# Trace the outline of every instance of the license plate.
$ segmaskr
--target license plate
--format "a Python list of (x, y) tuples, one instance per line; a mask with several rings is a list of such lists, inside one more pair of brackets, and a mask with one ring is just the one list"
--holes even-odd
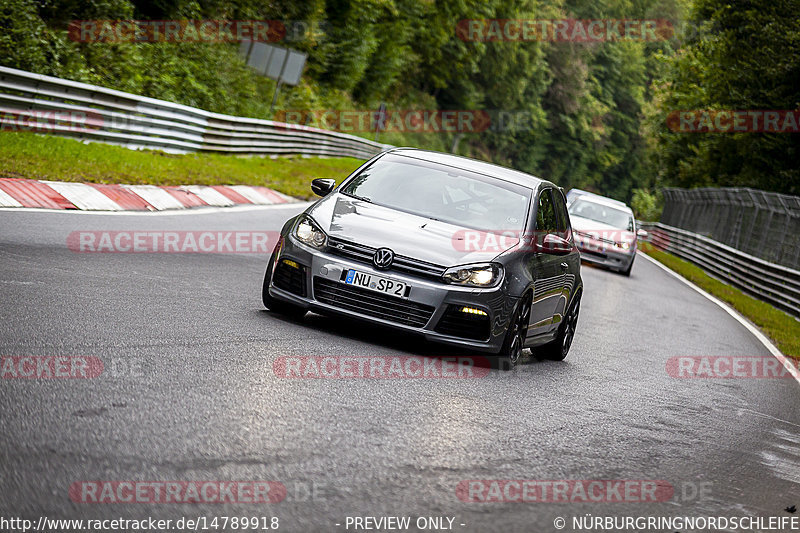
[(411, 288), (408, 284), (398, 281), (354, 270), (348, 270), (344, 282), (351, 285), (402, 298), (407, 298)]

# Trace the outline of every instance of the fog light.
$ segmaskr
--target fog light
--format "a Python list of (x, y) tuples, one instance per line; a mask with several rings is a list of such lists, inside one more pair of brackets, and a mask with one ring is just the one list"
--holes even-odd
[(460, 310), (461, 312), (475, 315), (488, 316), (486, 312), (480, 309), (469, 307), (462, 307)]
[(294, 261), (286, 259), (285, 258), (282, 262), (288, 266), (292, 267), (293, 268), (298, 269), (300, 268), (298, 264)]

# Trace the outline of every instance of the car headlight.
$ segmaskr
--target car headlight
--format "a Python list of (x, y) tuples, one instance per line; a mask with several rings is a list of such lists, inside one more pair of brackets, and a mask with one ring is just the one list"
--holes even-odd
[(304, 215), (296, 226), (294, 231), (294, 235), (297, 239), (306, 244), (319, 249), (325, 245), (327, 238), (326, 234), (322, 231), (310, 217)]
[(458, 266), (447, 269), (443, 275), (444, 280), (449, 283), (467, 286), (482, 287), (490, 287), (498, 284), (503, 274), (503, 269), (501, 265), (494, 263), (486, 263), (484, 264), (478, 264)]
[(626, 242), (622, 242), (619, 246), (624, 250), (628, 250), (630, 247), (630, 243)]

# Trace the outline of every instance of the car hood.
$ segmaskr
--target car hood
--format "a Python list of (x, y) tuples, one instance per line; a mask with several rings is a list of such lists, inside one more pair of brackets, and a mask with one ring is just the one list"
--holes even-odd
[(618, 242), (626, 241), (630, 242), (634, 240), (635, 234), (624, 229), (620, 229), (604, 223), (573, 215), (570, 215), (570, 219), (573, 230), (585, 233), (596, 234), (600, 237)]
[(504, 251), (518, 244), (518, 239), (508, 238), (503, 240), (479, 238), (477, 234), (486, 237), (485, 233), (472, 229), (396, 210), (349, 197), (335, 192), (313, 206), (308, 212), (329, 236), (377, 248), (388, 247), (398, 255), (409, 257), (447, 267), (464, 264), (490, 261)]

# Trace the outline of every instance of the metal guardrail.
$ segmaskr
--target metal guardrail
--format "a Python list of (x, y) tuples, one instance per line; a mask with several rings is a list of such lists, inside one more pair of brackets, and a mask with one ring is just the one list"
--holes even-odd
[[(119, 145), (135, 149), (153, 149), (176, 153), (203, 151), (245, 155), (302, 155), (369, 158), (390, 146), (347, 134), (315, 128), (260, 119), (233, 116), (210, 112), (179, 104), (87, 84), (0, 66), (0, 129), (7, 131), (21, 129)], [(36, 124), (32, 129), (19, 126), (26, 124)]]
[(753, 296), (795, 316), (800, 318), (800, 271), (769, 262), (716, 241), (708, 237), (660, 223), (639, 223), (649, 234), (645, 241), (652, 243), (657, 248), (662, 249), (695, 264), (719, 279), (728, 283)]
[(660, 221), (665, 224), (707, 236), (717, 241), (765, 260), (795, 269), (800, 269), (800, 197), (746, 188), (700, 188), (694, 189), (664, 188), (663, 192), (665, 203)]

